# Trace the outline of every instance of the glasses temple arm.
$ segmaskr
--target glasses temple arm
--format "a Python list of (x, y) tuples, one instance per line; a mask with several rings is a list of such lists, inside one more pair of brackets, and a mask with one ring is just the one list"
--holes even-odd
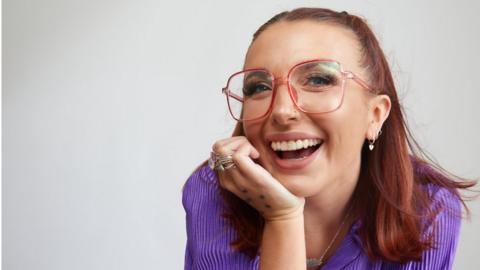
[(370, 91), (373, 91), (373, 88), (371, 87), (364, 81), (352, 72), (348, 71), (343, 71), (342, 73), (346, 75), (347, 78), (352, 79), (356, 82), (361, 86), (366, 89)]
[(222, 88), (222, 93), (227, 95), (237, 100), (238, 101), (243, 103), (243, 98), (242, 98), (239, 96), (235, 94), (230, 92), (227, 88)]

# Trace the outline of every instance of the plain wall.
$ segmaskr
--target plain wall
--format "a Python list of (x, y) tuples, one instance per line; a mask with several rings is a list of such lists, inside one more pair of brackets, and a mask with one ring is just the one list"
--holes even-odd
[[(366, 17), (377, 34), (389, 59), (410, 124), (420, 142), (446, 169), (465, 177), (480, 177), (480, 105), (479, 83), (480, 7), (477, 1), (250, 1), (165, 1), (141, 0), (131, 1), (5, 0), (3, 4), (3, 241), (3, 266), (5, 270), (28, 269), (42, 270), (85, 269), (182, 269), (186, 239), (184, 213), (181, 203), (181, 188), (191, 171), (207, 157), (215, 140), (229, 136), (233, 127), (221, 89), (229, 75), (241, 68), (245, 51), (255, 29), (277, 12), (301, 6), (319, 6), (348, 11)], [(454, 269), (479, 269), (478, 248), (480, 241), (480, 205), (478, 200), (471, 203), (472, 222), (463, 222)]]

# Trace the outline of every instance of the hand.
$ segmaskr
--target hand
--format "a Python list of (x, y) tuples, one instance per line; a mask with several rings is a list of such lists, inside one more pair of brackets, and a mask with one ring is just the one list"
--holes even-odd
[(259, 153), (244, 136), (237, 136), (215, 142), (212, 148), (215, 153), (222, 156), (231, 155), (235, 164), (235, 167), (222, 171), (218, 171), (220, 185), (248, 203), (263, 215), (266, 221), (273, 221), (294, 218), (303, 215), (303, 210), (306, 199), (295, 196), (291, 193), (264, 168), (252, 160), (260, 157)]

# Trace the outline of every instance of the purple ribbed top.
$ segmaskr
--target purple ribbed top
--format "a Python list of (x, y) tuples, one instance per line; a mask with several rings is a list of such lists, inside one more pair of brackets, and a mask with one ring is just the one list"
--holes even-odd
[[(222, 215), (225, 204), (219, 192), (219, 187), (216, 174), (207, 166), (203, 166), (191, 175), (186, 184), (183, 191), (183, 203), (186, 213), (187, 241), (185, 253), (185, 269), (204, 269), (208, 270), (221, 269), (236, 270), (259, 269), (259, 259), (258, 255), (254, 260), (249, 260), (245, 255), (232, 249), (229, 245), (236, 237), (233, 228), (227, 224)], [(435, 240), (438, 248), (428, 250), (423, 253), (421, 261), (412, 261), (402, 264), (383, 261), (370, 261), (361, 247), (361, 240), (357, 232), (360, 225), (360, 220), (351, 225), (349, 231), (333, 255), (322, 268), (322, 270), (331, 269), (429, 269), (451, 269), (457, 245), (461, 220), (461, 211), (459, 199), (446, 189), (429, 183), (427, 188), (433, 199), (432, 210), (443, 205), (445, 206), (436, 217), (434, 222), (437, 229)], [(426, 233), (430, 232), (433, 227), (430, 225)]]

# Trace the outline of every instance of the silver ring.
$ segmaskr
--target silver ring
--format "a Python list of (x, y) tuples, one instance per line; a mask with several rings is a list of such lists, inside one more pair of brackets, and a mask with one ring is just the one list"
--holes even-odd
[(234, 162), (233, 161), (232, 155), (218, 155), (214, 152), (212, 151), (209, 159), (208, 162), (209, 165), (212, 170), (223, 171), (236, 167)]

